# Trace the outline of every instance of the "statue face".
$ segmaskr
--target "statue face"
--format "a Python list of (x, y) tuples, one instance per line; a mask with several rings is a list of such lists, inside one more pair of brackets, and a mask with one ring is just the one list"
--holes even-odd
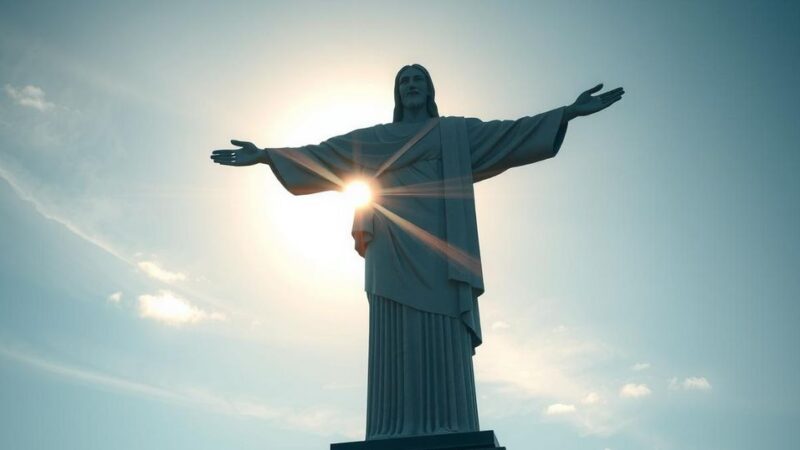
[(426, 78), (421, 70), (414, 68), (409, 68), (402, 72), (399, 79), (399, 92), (404, 108), (413, 109), (424, 107), (426, 103), (429, 93)]

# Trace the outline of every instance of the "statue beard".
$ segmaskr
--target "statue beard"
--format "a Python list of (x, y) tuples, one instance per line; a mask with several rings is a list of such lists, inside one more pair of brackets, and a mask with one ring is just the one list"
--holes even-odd
[(404, 109), (415, 110), (420, 109), (425, 107), (426, 102), (427, 98), (422, 95), (413, 95), (413, 96), (405, 98), (403, 102)]

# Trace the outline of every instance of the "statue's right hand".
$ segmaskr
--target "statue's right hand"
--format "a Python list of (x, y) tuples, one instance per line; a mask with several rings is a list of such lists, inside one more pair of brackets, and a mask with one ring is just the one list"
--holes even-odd
[(223, 165), (236, 166), (247, 166), (263, 162), (262, 150), (250, 142), (235, 140), (231, 140), (231, 144), (242, 148), (229, 150), (225, 149), (219, 150), (214, 150), (211, 155), (213, 162)]

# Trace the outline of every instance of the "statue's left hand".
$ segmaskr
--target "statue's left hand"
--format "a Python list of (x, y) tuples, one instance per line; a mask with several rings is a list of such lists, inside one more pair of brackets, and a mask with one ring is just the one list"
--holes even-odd
[(624, 92), (624, 88), (620, 87), (596, 96), (591, 95), (602, 89), (603, 85), (602, 83), (580, 94), (574, 103), (568, 107), (570, 118), (589, 115), (600, 111), (610, 106), (614, 103), (620, 100)]

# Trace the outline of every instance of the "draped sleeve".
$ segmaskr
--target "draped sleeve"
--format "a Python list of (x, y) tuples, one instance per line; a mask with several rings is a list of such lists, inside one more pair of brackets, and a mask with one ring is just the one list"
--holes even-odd
[(471, 156), (473, 180), (477, 182), (497, 175), (510, 168), (529, 164), (553, 157), (557, 154), (566, 133), (566, 123), (562, 124), (564, 106), (541, 114), (516, 120), (497, 120), (485, 122), (472, 118), (466, 119), (466, 124)]
[(310, 145), (294, 148), (266, 148), (270, 167), (276, 177), (285, 188), (294, 195), (305, 195), (330, 190), (340, 189), (348, 179), (364, 171), (364, 161), (361, 154), (362, 146), (365, 134), (369, 134), (369, 129), (362, 129), (329, 139), (317, 145)]

